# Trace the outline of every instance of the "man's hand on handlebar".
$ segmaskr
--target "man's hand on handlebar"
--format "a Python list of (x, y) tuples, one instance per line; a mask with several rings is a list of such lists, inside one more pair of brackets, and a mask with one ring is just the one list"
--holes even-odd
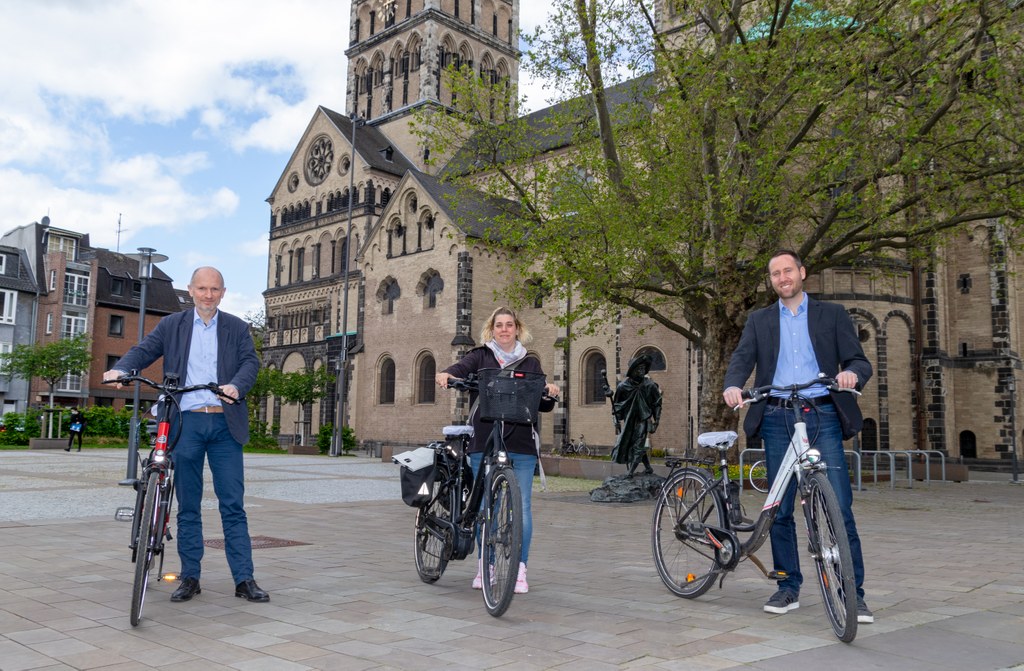
[[(126, 376), (128, 372), (116, 369), (112, 369), (103, 373), (102, 381), (105, 383), (114, 382)], [(118, 382), (114, 386), (119, 389), (124, 385)]]
[(742, 405), (744, 401), (742, 390), (737, 387), (728, 387), (723, 393), (724, 402), (731, 408), (738, 410)]
[(231, 404), (235, 403), (239, 397), (239, 391), (233, 384), (227, 384), (219, 387), (221, 397), (227, 402)]

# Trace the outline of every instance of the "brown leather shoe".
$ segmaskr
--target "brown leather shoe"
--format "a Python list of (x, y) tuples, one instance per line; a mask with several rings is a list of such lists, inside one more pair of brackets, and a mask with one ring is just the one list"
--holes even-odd
[(189, 577), (183, 579), (180, 586), (173, 592), (170, 598), (171, 602), (182, 602), (191, 600), (193, 596), (201, 593), (199, 579)]
[(262, 603), (269, 602), (270, 598), (269, 594), (258, 586), (253, 578), (236, 584), (235, 593), (236, 597), (244, 598), (248, 601)]

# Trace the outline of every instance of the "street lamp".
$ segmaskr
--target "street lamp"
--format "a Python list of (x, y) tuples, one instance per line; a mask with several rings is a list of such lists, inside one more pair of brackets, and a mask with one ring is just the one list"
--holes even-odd
[(335, 424), (335, 434), (330, 456), (339, 456), (342, 452), (344, 435), (345, 409), (347, 398), (347, 371), (349, 344), (348, 337), (349, 275), (350, 269), (349, 260), (352, 254), (351, 241), (353, 218), (353, 209), (355, 196), (354, 183), (356, 164), (356, 128), (366, 121), (359, 117), (357, 112), (350, 114), (351, 128), (351, 163), (349, 167), (350, 180), (348, 202), (347, 225), (342, 268), (343, 294), (342, 321), (342, 349), (338, 361), (338, 384), (339, 394), (337, 420)]
[[(154, 264), (169, 260), (168, 256), (155, 253), (155, 249), (147, 247), (140, 247), (137, 254), (126, 254), (128, 258), (138, 261), (139, 267), (140, 294), (138, 328), (138, 342), (141, 343), (145, 336), (145, 323), (147, 288), (148, 282), (152, 277)], [(126, 479), (119, 484), (128, 486), (132, 485), (137, 477), (138, 458), (140, 393), (141, 383), (137, 381), (134, 383), (132, 415), (129, 432), (129, 446)]]
[(1016, 408), (1015, 371), (1011, 362), (1010, 375), (1007, 388), (1010, 393), (1010, 429), (1011, 435), (1010, 440), (1011, 456), (1012, 478), (1011, 484), (1019, 484), (1018, 472), (1017, 442), (1015, 417), (1016, 413)]

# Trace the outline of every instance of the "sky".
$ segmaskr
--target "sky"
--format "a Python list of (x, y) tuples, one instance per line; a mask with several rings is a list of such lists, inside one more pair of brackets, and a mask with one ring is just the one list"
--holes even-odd
[[(0, 233), (49, 217), (53, 227), (90, 234), (90, 245), (128, 253), (147, 246), (170, 258), (158, 266), (183, 290), (196, 266), (213, 265), (223, 271), (227, 290), (221, 308), (242, 317), (261, 311), (266, 283), (270, 209), (266, 201), (319, 104), (344, 114), (350, 3), (344, 0), (292, 0), (286, 3), (231, 0), (0, 0), (0, 72), (4, 72), (0, 101)], [(521, 30), (528, 33), (545, 18), (547, 4), (521, 0)], [(540, 83), (523, 80), (520, 85), (530, 111), (546, 105)]]

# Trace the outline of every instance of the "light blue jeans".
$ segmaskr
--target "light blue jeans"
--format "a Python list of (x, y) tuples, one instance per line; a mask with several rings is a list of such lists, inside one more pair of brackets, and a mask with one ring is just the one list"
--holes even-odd
[[(527, 565), (532, 535), (532, 519), (531, 498), (533, 479), (538, 459), (536, 455), (516, 454), (508, 453), (513, 461), (513, 468), (520, 488), (523, 507), (523, 537), (521, 557), (521, 562)], [(481, 468), (483, 453), (477, 452), (469, 455), (474, 478), (478, 477)]]

